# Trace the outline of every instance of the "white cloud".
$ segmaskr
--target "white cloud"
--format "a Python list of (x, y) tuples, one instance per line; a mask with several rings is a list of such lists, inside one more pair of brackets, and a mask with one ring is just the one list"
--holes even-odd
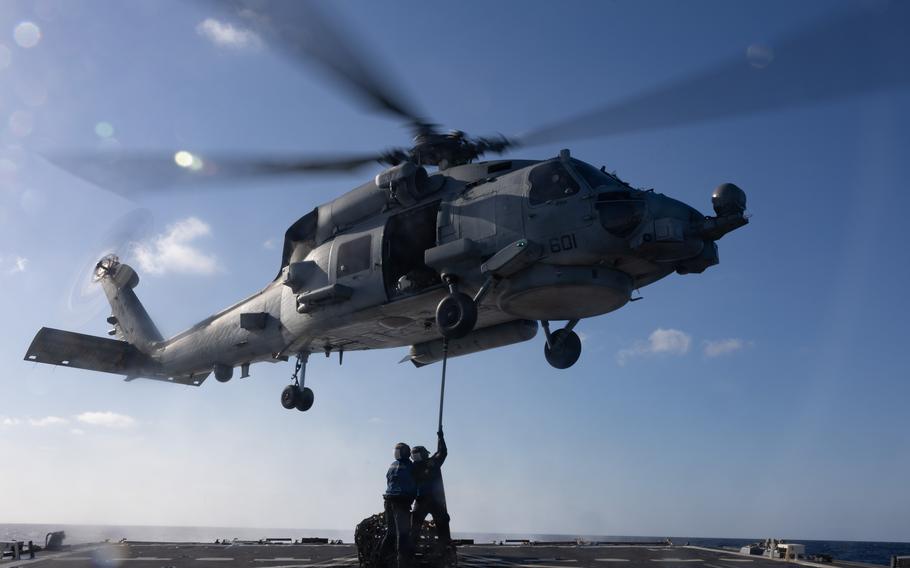
[(107, 411), (102, 412), (85, 412), (76, 416), (76, 420), (83, 423), (98, 426), (113, 428), (127, 428), (135, 425), (135, 420), (130, 416)]
[(692, 340), (691, 336), (680, 330), (659, 328), (651, 333), (647, 341), (638, 341), (629, 348), (620, 350), (617, 354), (617, 360), (620, 365), (624, 365), (627, 360), (634, 357), (654, 355), (683, 355), (689, 352)]
[(270, 250), (274, 249), (276, 245), (275, 240), (276, 239), (268, 239), (262, 244), (263, 248)]
[(196, 217), (189, 217), (169, 226), (165, 232), (135, 246), (134, 252), (142, 271), (157, 275), (171, 273), (212, 274), (218, 270), (215, 256), (204, 253), (193, 246), (193, 242), (198, 238), (212, 235), (210, 226)]
[(12, 259), (4, 258), (0, 258), (0, 266), (6, 265), (10, 268), (2, 268), (9, 274), (14, 274), (24, 272), (27, 268), (29, 262), (28, 258), (17, 256)]
[(245, 49), (257, 50), (262, 47), (262, 42), (259, 36), (254, 32), (245, 28), (237, 27), (228, 22), (224, 22), (213, 18), (207, 18), (196, 25), (196, 32), (210, 41), (217, 46), (240, 50)]
[(77, 428), (72, 428), (74, 429), (70, 429), (70, 433), (74, 435), (78, 435), (80, 436), (85, 434), (84, 430)]
[(742, 339), (734, 338), (727, 338), (729, 339), (711, 340), (704, 341), (703, 345), (703, 349), (705, 356), (712, 358), (738, 351), (744, 348), (746, 344)]
[(20, 420), (16, 418), (3, 416), (5, 417), (0, 418), (0, 426), (16, 426), (22, 423)]
[(29, 419), (28, 421), (31, 426), (40, 427), (52, 426), (66, 424), (69, 422), (66, 419), (54, 416), (48, 416), (43, 418), (35, 419)]

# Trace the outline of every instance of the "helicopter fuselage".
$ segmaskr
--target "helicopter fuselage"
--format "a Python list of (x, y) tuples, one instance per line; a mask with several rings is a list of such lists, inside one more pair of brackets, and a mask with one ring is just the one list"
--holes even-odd
[(190, 383), (214, 370), (220, 379), (239, 366), (246, 372), (251, 362), (285, 360), (289, 355), (412, 346), (410, 359), (420, 366), (438, 359), (441, 337), (433, 322), (436, 305), (449, 293), (442, 276), (456, 276), (459, 287), (473, 296), (487, 285), (479, 301), (474, 344), (469, 336), (454, 347), (453, 355), (529, 339), (537, 332), (537, 321), (576, 320), (608, 313), (628, 303), (632, 292), (675, 272), (699, 272), (717, 262), (716, 235), (706, 231), (706, 217), (688, 205), (655, 192), (638, 190), (566, 153), (547, 161), (503, 160), (457, 166), (429, 175), (411, 173), (412, 180), (383, 175), (301, 218), (286, 234), (282, 266), (278, 276), (262, 291), (155, 347), (149, 355), (170, 375), (180, 375)]

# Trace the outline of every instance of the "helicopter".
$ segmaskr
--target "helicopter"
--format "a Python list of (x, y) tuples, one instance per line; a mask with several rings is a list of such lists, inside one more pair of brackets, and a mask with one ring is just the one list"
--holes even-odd
[[(472, 137), (461, 131), (442, 132), (386, 81), (388, 73), (345, 40), (338, 28), (309, 2), (236, 2), (223, 3), (230, 15), (295, 61), (314, 62), (373, 108), (406, 121), (413, 133), (413, 145), (368, 155), (323, 158), (220, 156), (186, 151), (121, 155), (116, 161), (90, 154), (56, 155), (50, 161), (76, 175), (114, 191), (130, 186), (189, 185), (278, 175), (352, 171), (377, 162), (385, 167), (370, 180), (304, 214), (285, 231), (279, 272), (263, 289), (170, 338), (164, 338), (135, 294), (139, 274), (113, 254), (96, 263), (92, 280), (102, 287), (111, 307), (109, 339), (45, 327), (38, 331), (26, 353), (25, 360), (124, 375), (127, 381), (142, 378), (199, 386), (212, 374), (219, 383), (229, 381), (239, 367), (240, 377), (249, 377), (252, 363), (297, 360), (291, 383), (280, 393), (283, 408), (305, 411), (312, 407), (315, 393), (305, 385), (305, 367), (310, 354), (337, 354), (340, 362), (346, 352), (411, 346), (405, 360), (417, 366), (531, 340), (543, 328), (545, 360), (556, 369), (568, 369), (579, 359), (583, 346), (574, 328), (584, 319), (610, 313), (633, 301), (632, 293), (672, 274), (698, 274), (719, 262), (717, 240), (749, 223), (745, 192), (733, 183), (720, 183), (711, 196), (714, 215), (705, 215), (691, 206), (653, 190), (636, 188), (617, 176), (574, 157), (567, 149), (548, 159), (480, 158), (557, 140), (695, 122), (893, 88), (910, 83), (908, 65), (896, 65), (881, 73), (860, 65), (840, 65), (826, 76), (807, 72), (818, 57), (835, 56), (844, 36), (869, 38), (856, 46), (857, 57), (883, 58), (890, 53), (907, 53), (907, 5), (897, 2), (884, 11), (848, 15), (784, 38), (779, 45), (783, 62), (760, 70), (735, 57), (690, 77), (673, 81), (643, 94), (518, 136)], [(706, 103), (702, 93), (724, 92), (723, 100)], [(864, 25), (877, 33), (861, 35)]]

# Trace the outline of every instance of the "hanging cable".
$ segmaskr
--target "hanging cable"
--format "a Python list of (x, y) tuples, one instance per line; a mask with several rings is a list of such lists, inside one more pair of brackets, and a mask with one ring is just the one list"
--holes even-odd
[(442, 368), (441, 385), (439, 409), (438, 432), (442, 432), (443, 411), (447, 363), (448, 347), (448, 338), (443, 338), (443, 349)]

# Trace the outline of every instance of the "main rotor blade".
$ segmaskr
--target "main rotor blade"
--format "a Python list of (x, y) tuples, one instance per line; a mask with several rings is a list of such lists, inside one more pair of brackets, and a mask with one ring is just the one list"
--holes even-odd
[(56, 154), (44, 156), (53, 164), (89, 182), (116, 193), (128, 196), (141, 192), (178, 186), (200, 186), (229, 183), (259, 176), (276, 176), (307, 173), (351, 172), (381, 159), (380, 154), (306, 159), (295, 156), (285, 158), (226, 155), (203, 156), (185, 151), (181, 151), (173, 154), (148, 152), (144, 153), (82, 153)]
[(356, 34), (342, 30), (329, 16), (316, 8), (315, 2), (284, 0), (230, 0), (226, 2), (211, 2), (216, 6), (229, 9), (240, 21), (262, 37), (266, 43), (283, 52), (293, 60), (315, 61), (352, 92), (376, 109), (394, 114), (405, 119), (417, 128), (426, 124), (414, 105), (398, 90), (392, 87), (387, 66), (380, 64), (375, 54), (368, 56), (368, 49), (358, 49), (355, 42)]
[(754, 45), (742, 56), (733, 57), (713, 67), (638, 95), (532, 131), (516, 138), (523, 146), (590, 137), (606, 136), (695, 123), (757, 112), (804, 105), (910, 85), (910, 2), (894, 1), (885, 9), (854, 12), (829, 19), (802, 32), (785, 37), (767, 47)]

